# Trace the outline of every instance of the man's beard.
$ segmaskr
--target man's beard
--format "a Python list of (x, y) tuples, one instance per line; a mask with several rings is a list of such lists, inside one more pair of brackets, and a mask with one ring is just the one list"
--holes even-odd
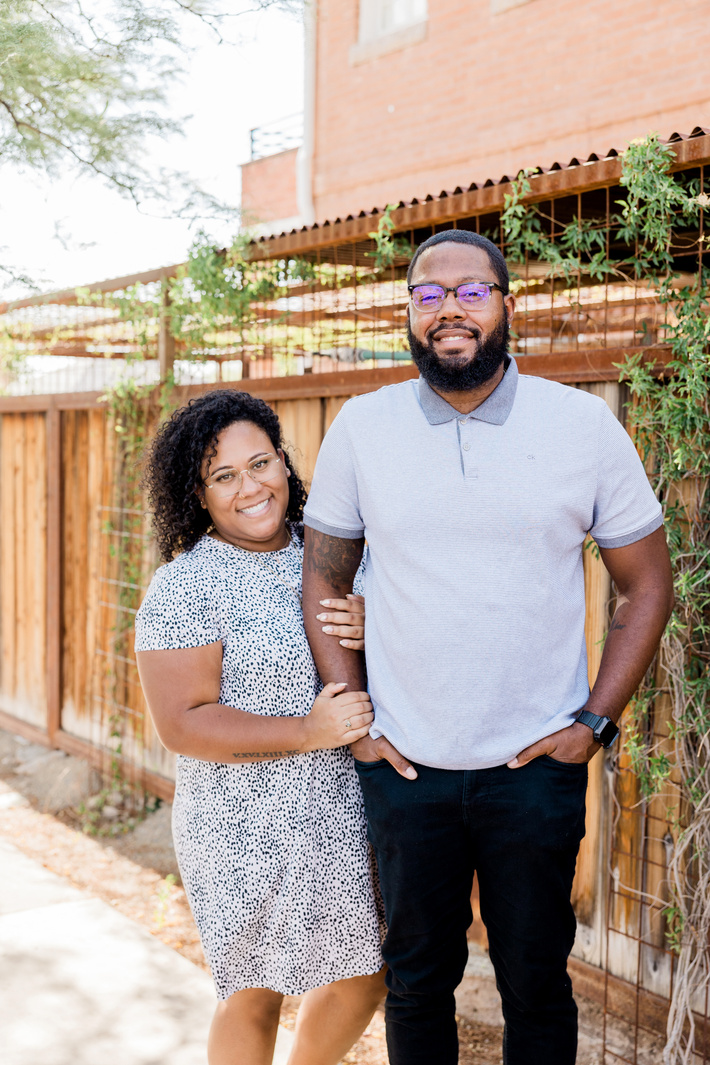
[[(421, 374), (430, 386), (441, 392), (473, 391), (493, 378), (506, 358), (509, 341), (509, 322), (504, 314), (495, 329), (482, 341), (478, 336), (475, 355), (463, 363), (460, 356), (452, 355), (442, 360), (436, 353), (431, 338), (424, 342), (415, 337), (408, 322), (408, 340), (413, 359)], [(433, 334), (442, 327), (438, 326), (429, 331)]]

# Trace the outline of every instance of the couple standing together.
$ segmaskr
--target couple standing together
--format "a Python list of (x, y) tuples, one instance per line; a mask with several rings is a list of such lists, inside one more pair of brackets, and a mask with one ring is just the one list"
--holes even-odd
[[(173, 831), (181, 872), (220, 1000), (209, 1038), (209, 1065), (269, 1065), (283, 994), (304, 994), (289, 1065), (336, 1065), (367, 1024), (386, 984), (387, 1044), (391, 1065), (452, 1065), (459, 1059), (453, 997), (466, 965), (474, 871), (505, 1019), (503, 1055), (506, 1065), (573, 1065), (576, 1054), (576, 1010), (566, 966), (576, 929), (570, 896), (578, 847), (584, 832), (587, 762), (617, 736), (616, 722), (652, 659), (672, 606), (672, 579), (659, 506), (631, 441), (601, 398), (519, 372), (506, 349), (514, 308), (504, 257), (492, 242), (462, 230), (438, 232), (418, 249), (409, 268), (408, 342), (421, 377), (347, 402), (323, 441), (309, 498), (281, 445), (279, 421), (265, 404), (244, 393), (217, 391), (190, 402), (161, 427), (146, 474), (164, 566), (157, 571), (136, 622), (136, 648), (144, 688), (160, 739), (178, 755)], [(594, 690), (589, 694), (584, 634), (583, 542), (592, 535), (617, 588), (616, 608)], [(367, 613), (364, 662), (362, 655), (362, 602), (352, 591), (364, 591)]]

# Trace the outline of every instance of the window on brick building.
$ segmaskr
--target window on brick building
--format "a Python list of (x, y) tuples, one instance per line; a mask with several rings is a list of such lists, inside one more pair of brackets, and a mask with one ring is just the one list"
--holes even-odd
[(395, 32), (424, 21), (427, 17), (427, 0), (360, 0), (360, 17), (359, 38), (361, 42), (369, 41), (381, 36)]
[(503, 13), (511, 9), (521, 6), (530, 2), (530, 0), (491, 0), (491, 10), (492, 14), (498, 14)]

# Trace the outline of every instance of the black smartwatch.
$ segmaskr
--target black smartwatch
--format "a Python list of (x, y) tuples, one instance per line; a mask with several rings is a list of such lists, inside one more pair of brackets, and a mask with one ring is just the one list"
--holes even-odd
[(619, 736), (619, 728), (609, 717), (596, 715), (587, 710), (582, 710), (579, 714), (576, 720), (581, 723), (587, 726), (592, 730), (595, 741), (605, 748), (610, 748)]

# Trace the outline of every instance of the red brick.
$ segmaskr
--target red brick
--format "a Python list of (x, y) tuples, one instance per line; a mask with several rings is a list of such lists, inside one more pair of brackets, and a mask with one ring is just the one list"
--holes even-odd
[[(348, 54), (357, 37), (357, 0), (319, 0), (314, 188), (317, 218), (324, 219), (501, 175), (527, 165), (552, 163), (624, 146), (632, 138), (654, 129), (666, 136), (673, 131), (689, 132), (695, 124), (710, 126), (710, 86), (707, 74), (710, 28), (705, 0), (658, 0), (653, 6), (639, 0), (587, 0), (537, 0), (494, 17), (487, 0), (429, 0), (428, 36), (423, 42), (352, 67)], [(464, 117), (469, 102), (472, 118)]]

